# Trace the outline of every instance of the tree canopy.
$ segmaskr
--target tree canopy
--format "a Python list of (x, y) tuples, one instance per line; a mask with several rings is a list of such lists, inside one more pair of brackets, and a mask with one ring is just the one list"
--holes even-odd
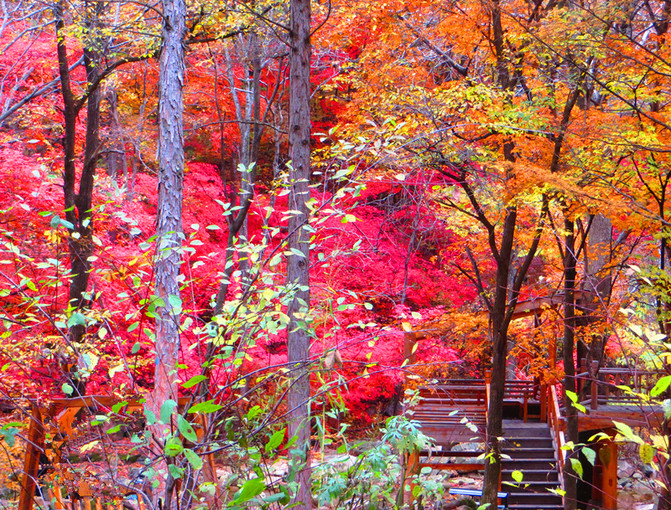
[[(146, 423), (164, 426), (156, 457), (163, 457), (173, 481), (202, 466), (201, 457), (220, 448), (213, 423), (234, 413), (240, 421), (259, 405), (253, 436), (290, 425), (283, 446), (296, 435), (306, 451), (295, 453), (298, 486), (308, 485), (310, 426), (361, 429), (397, 413), (407, 376), (407, 334), (420, 334), (411, 378), (480, 377), (492, 369), (491, 410), (502, 400), (505, 377), (564, 381), (569, 437), (577, 444), (574, 378), (579, 362), (658, 368), (666, 366), (671, 318), (669, 217), (671, 124), (670, 0), (513, 0), (265, 2), (81, 2), (42, 4), (22, 0), (3, 4), (0, 25), (0, 308), (4, 399), (20, 401), (104, 394), (124, 399), (149, 398)], [(207, 445), (169, 450), (184, 432), (177, 401), (211, 409)], [(500, 461), (501, 414), (490, 411), (488, 453)], [(562, 303), (515, 321), (521, 303), (557, 296)], [(494, 503), (501, 462), (489, 462), (485, 477), (485, 502)], [(285, 494), (308, 508), (310, 496), (292, 487)]]

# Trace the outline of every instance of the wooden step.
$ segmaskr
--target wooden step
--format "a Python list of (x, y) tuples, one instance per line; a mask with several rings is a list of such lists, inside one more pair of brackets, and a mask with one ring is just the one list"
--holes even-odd
[(542, 459), (555, 460), (555, 452), (553, 448), (541, 447), (510, 447), (506, 446), (502, 449), (502, 453), (509, 456), (514, 459), (534, 459), (538, 460)]
[(412, 417), (418, 419), (418, 417), (423, 416), (437, 415), (444, 416), (448, 418), (452, 416), (458, 416), (462, 417), (464, 416), (485, 417), (485, 413), (477, 408), (467, 409), (469, 408), (453, 408), (445, 406), (429, 406), (425, 407), (423, 406), (413, 409)]
[[(528, 482), (544, 481), (553, 483), (557, 483), (559, 479), (558, 474), (556, 470), (539, 469), (528, 469), (522, 470), (523, 474), (523, 483)], [(511, 474), (515, 469), (505, 468), (502, 471), (502, 481), (513, 481)]]
[(504, 443), (503, 448), (513, 448), (517, 447), (534, 448), (553, 448), (553, 442), (551, 438), (506, 438)]
[(502, 487), (506, 492), (515, 493), (550, 493), (549, 489), (558, 489), (559, 487), (558, 481), (550, 482), (544, 480), (542, 481), (531, 481), (523, 479), (521, 483), (502, 481)]
[(524, 505), (533, 504), (539, 509), (554, 505), (562, 505), (562, 497), (555, 494), (549, 493), (509, 493), (508, 501), (510, 506), (519, 504)]
[(552, 438), (551, 432), (549, 428), (546, 424), (541, 424), (545, 427), (534, 426), (540, 424), (521, 423), (514, 426), (503, 426), (503, 436), (509, 439), (524, 438)]
[(510, 510), (563, 510), (564, 508), (563, 504), (555, 505), (545, 505), (541, 507), (535, 504), (512, 504), (507, 508)]
[(522, 471), (523, 473), (527, 470), (540, 470), (544, 469), (549, 470), (556, 470), (556, 463), (555, 459), (502, 459), (502, 467), (505, 469), (509, 469)]

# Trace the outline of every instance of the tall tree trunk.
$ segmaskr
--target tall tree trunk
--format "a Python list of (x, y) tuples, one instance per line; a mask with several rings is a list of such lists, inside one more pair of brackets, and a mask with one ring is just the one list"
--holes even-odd
[[(71, 79), (64, 33), (64, 12), (62, 3), (55, 6), (58, 68), (63, 102), (64, 121), (63, 156), (63, 184), (65, 219), (68, 223), (68, 240), (71, 274), (69, 285), (68, 305), (70, 309), (78, 311), (86, 309), (91, 301), (85, 298), (90, 277), (91, 265), (90, 258), (93, 253), (93, 231), (92, 200), (95, 172), (99, 156), (100, 88), (93, 88), (86, 98), (86, 133), (83, 165), (77, 189), (76, 160), (76, 124), (77, 118), (84, 103), (76, 100), (71, 85)], [(97, 46), (98, 40), (94, 39), (87, 44), (84, 50), (84, 60), (88, 87), (98, 79), (100, 56)], [(69, 329), (69, 339), (73, 347), (82, 342), (85, 331), (85, 326), (82, 321), (74, 321)], [(86, 383), (76, 376), (76, 365), (66, 375), (77, 394), (84, 394)], [(92, 12), (87, 12), (87, 26), (91, 32), (95, 31), (96, 20), (102, 8), (100, 4), (96, 4)]]
[[(498, 506), (497, 494), (500, 482), (501, 466), (501, 451), (499, 439), (502, 435), (503, 407), (507, 350), (507, 332), (506, 311), (508, 303), (508, 283), (512, 262), (511, 258), (515, 231), (517, 210), (514, 206), (507, 208), (499, 253), (493, 245), (492, 252), (497, 262), (496, 285), (494, 303), (489, 311), (493, 353), (492, 362), (492, 374), (489, 399), (486, 443), (487, 458), (485, 462), (482, 503), (494, 509)], [(511, 87), (509, 59), (505, 49), (505, 32), (503, 28), (501, 8), (499, 0), (491, 0), (489, 5), (491, 20), (491, 32), (490, 39), (496, 58), (496, 80), (499, 87), (505, 91)], [(514, 162), (513, 149), (515, 145), (509, 140), (503, 145), (505, 161)]]
[(496, 258), (497, 264), (495, 298), (490, 314), (490, 323), (493, 350), (490, 398), (488, 403), (487, 440), (486, 449), (488, 457), (485, 462), (485, 469), (483, 487), (483, 504), (489, 503), (491, 508), (497, 508), (497, 496), (501, 470), (501, 449), (499, 439), (502, 435), (503, 406), (506, 369), (508, 320), (506, 320), (508, 303), (509, 276), (512, 263), (512, 251), (515, 232), (517, 213), (516, 207), (508, 207), (504, 224), (499, 252)]
[[(181, 305), (178, 280), (181, 259), (182, 231), (182, 196), (184, 164), (183, 112), (184, 56), (183, 44), (186, 30), (185, 25), (186, 6), (184, 0), (163, 0), (163, 44), (160, 57), (159, 82), (159, 134), (158, 149), (159, 171), (158, 193), (157, 242), (155, 261), (155, 293), (160, 305), (156, 308), (155, 357), (155, 383), (149, 406), (155, 415), (159, 417), (161, 405), (168, 400), (177, 401), (176, 369), (180, 342), (180, 323)], [(166, 423), (151, 430), (155, 444), (163, 446), (169, 428)], [(168, 474), (164, 473), (162, 479), (167, 480), (164, 487), (166, 502), (171, 501), (174, 484)]]
[[(577, 411), (566, 392), (576, 393), (575, 367), (574, 360), (575, 338), (575, 297), (576, 269), (577, 263), (575, 249), (574, 221), (566, 217), (564, 227), (565, 234), (564, 239), (565, 249), (564, 258), (564, 317), (563, 358), (565, 374), (563, 387), (567, 424), (567, 439), (577, 445), (578, 435), (578, 420)], [(570, 460), (565, 465), (564, 473), (565, 503), (565, 510), (575, 510), (577, 501), (577, 477)], [(574, 453), (570, 452), (568, 458), (574, 457)]]
[(288, 359), (292, 372), (291, 386), (288, 394), (289, 416), (289, 436), (297, 436), (296, 453), (292, 460), (298, 471), (296, 479), (299, 487), (293, 497), (297, 509), (312, 509), (310, 454), (310, 399), (309, 356), (310, 338), (306, 321), (309, 310), (310, 297), (309, 280), (309, 251), (310, 235), (308, 229), (308, 211), (310, 167), (310, 68), (311, 52), (310, 33), (311, 15), (310, 0), (291, 0), (290, 51), (290, 61), (289, 140), (292, 164), (290, 175), (289, 209), (292, 213), (289, 222), (289, 234), (288, 245), (291, 252), (287, 261), (287, 276), (288, 284), (294, 294), (289, 306), (288, 345)]

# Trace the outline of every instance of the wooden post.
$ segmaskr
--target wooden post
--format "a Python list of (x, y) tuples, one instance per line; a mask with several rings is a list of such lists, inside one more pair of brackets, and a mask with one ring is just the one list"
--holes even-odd
[(617, 444), (611, 440), (602, 446), (599, 456), (603, 464), (602, 478), (603, 506), (604, 510), (617, 510), (617, 500), (618, 480), (617, 476), (618, 450)]
[[(609, 440), (601, 444), (594, 467), (592, 497), (596, 501), (601, 501), (601, 507), (605, 510), (617, 510), (617, 487), (618, 480), (617, 476), (618, 454), (617, 444), (613, 440)], [(612, 437), (616, 433), (613, 429), (603, 430)]]
[(415, 364), (416, 360), (416, 351), (415, 347), (417, 340), (417, 336), (414, 332), (408, 331), (410, 332), (405, 332), (404, 339), (404, 358), (407, 362), (406, 363), (406, 367)]
[[(407, 454), (404, 472), (402, 481), (403, 485), (398, 493), (404, 495), (404, 502), (409, 504), (412, 509), (414, 483), (408, 479), (420, 473), (420, 453), (418, 448)], [(408, 486), (408, 490), (406, 492), (406, 486)]]
[[(485, 400), (486, 398), (485, 407), (485, 413), (486, 423), (490, 422), (489, 421), (489, 407), (491, 387), (491, 369), (487, 369), (485, 372)], [(486, 434), (486, 429), (485, 432)]]
[(26, 447), (26, 452), (24, 462), (24, 469), (22, 477), (18, 510), (32, 510), (34, 502), (35, 493), (37, 486), (37, 477), (39, 469), (40, 457), (44, 450), (44, 428), (40, 411), (38, 406), (34, 402), (32, 409)]
[(549, 366), (553, 373), (556, 374), (556, 370), (557, 366), (556, 364), (557, 344), (557, 339), (553, 334), (550, 339), (549, 350)]
[(592, 363), (589, 372), (590, 385), (591, 395), (591, 409), (595, 411), (598, 407), (598, 382), (597, 377), (598, 365), (598, 361), (592, 361)]
[[(218, 510), (221, 506), (221, 492), (217, 480), (216, 467), (213, 453), (209, 453), (206, 457), (203, 468), (203, 474), (205, 481), (213, 483), (215, 488), (215, 492), (213, 496), (208, 496), (207, 498), (208, 508)], [(199, 441), (205, 440), (209, 425), (208, 417), (205, 415), (200, 413), (196, 415), (196, 420), (202, 426), (197, 429), (197, 433)]]

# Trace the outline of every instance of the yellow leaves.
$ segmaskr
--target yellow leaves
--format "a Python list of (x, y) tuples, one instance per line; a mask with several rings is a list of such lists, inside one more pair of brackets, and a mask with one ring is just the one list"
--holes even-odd
[(63, 239), (62, 232), (58, 230), (45, 230), (44, 235), (49, 242), (52, 243), (56, 244), (60, 243)]
[(655, 448), (648, 444), (644, 443), (639, 446), (639, 456), (641, 460), (644, 464), (649, 464), (653, 462), (656, 452)]

